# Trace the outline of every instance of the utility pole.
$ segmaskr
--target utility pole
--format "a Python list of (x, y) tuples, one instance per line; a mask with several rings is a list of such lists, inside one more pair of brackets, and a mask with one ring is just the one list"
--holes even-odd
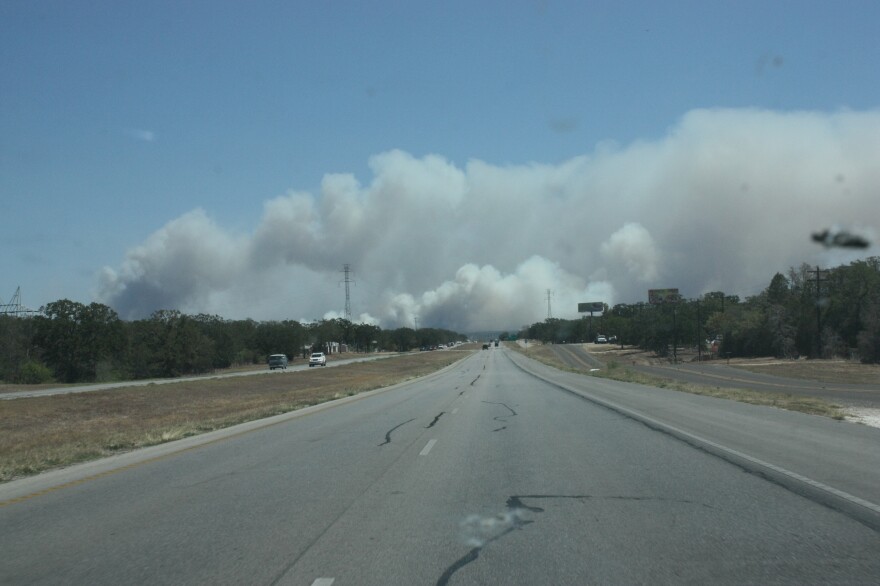
[(817, 328), (816, 351), (816, 358), (821, 358), (821, 296), (820, 292), (821, 286), (821, 282), (827, 280), (824, 275), (828, 271), (822, 270), (817, 266), (815, 270), (810, 272), (815, 272), (816, 290), (816, 310)]
[(344, 269), (343, 267), (345, 290), (345, 303), (344, 316), (347, 321), (351, 322), (351, 311), (350, 288), (350, 284), (355, 282), (351, 278), (352, 269), (350, 264), (344, 264)]
[(676, 314), (676, 309), (677, 301), (672, 303), (673, 332), (673, 364), (677, 364), (677, 337)]
[(697, 310), (697, 336), (696, 338), (698, 350), (698, 362), (702, 362), (702, 348), (703, 342), (702, 338), (701, 315), (701, 311), (700, 300), (698, 299), (696, 300)]
[(551, 301), (551, 299), (554, 294), (552, 290), (547, 288), (546, 292), (547, 298), (547, 318), (548, 320), (552, 318)]

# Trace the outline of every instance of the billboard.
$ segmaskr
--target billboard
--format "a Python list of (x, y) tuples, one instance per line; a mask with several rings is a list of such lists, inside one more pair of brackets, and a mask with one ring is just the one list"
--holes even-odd
[(604, 312), (604, 302), (587, 302), (585, 303), (578, 303), (578, 312), (583, 313), (590, 312), (588, 313)]
[(658, 304), (675, 303), (680, 300), (679, 290), (676, 287), (671, 289), (653, 289), (649, 290), (648, 295), (650, 304)]

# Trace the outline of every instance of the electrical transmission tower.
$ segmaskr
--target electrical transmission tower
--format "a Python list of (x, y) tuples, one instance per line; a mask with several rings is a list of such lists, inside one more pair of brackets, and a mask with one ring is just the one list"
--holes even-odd
[(4, 303), (0, 302), (0, 315), (10, 315), (18, 317), (33, 315), (40, 313), (39, 311), (33, 310), (26, 307), (21, 304), (21, 296), (20, 287), (17, 288), (12, 298), (9, 303)]
[(344, 264), (343, 272), (344, 276), (345, 291), (345, 305), (344, 316), (347, 321), (351, 321), (351, 309), (350, 288), (350, 284), (355, 282), (351, 278), (352, 269), (350, 264)]
[(552, 318), (551, 301), (551, 299), (554, 294), (554, 293), (551, 289), (547, 289), (546, 291), (547, 299), (547, 318), (548, 320)]

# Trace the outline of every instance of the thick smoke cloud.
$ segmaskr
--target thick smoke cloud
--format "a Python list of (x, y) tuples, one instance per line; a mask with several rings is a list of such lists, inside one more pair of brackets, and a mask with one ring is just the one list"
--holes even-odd
[[(696, 110), (685, 115), (663, 138), (621, 146), (602, 144), (589, 153), (558, 164), (499, 166), (473, 159), (462, 168), (435, 154), (419, 158), (399, 150), (382, 153), (369, 160), (373, 176), (368, 186), (348, 174), (326, 174), (319, 194), (293, 191), (265, 202), (263, 218), (250, 235), (233, 235), (211, 219), (210, 211), (195, 210), (170, 222), (128, 253), (119, 269), (105, 268), (100, 276), (100, 298), (126, 317), (141, 317), (163, 307), (237, 318), (308, 320), (341, 314), (344, 300), (342, 265), (349, 262), (356, 270), (351, 302), (355, 316), (387, 327), (420, 325), (467, 331), (517, 327), (546, 318), (548, 289), (553, 317), (575, 317), (578, 301), (633, 302), (646, 300), (648, 288), (678, 287), (687, 298), (712, 290), (750, 296), (766, 286), (773, 274), (804, 263), (829, 265), (858, 257), (825, 250), (810, 242), (810, 232), (837, 224), (857, 229), (872, 238), (880, 215), (880, 112), (784, 113), (756, 110)], [(878, 255), (876, 245), (859, 256)]]

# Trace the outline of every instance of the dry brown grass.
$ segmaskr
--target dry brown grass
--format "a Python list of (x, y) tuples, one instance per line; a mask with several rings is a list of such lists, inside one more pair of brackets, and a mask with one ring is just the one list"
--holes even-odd
[(734, 389), (696, 385), (643, 374), (622, 366), (620, 359), (622, 355), (629, 358), (633, 355), (632, 351), (619, 353), (609, 350), (593, 354), (605, 363), (605, 368), (596, 372), (589, 372), (573, 369), (560, 362), (550, 345), (530, 344), (526, 350), (512, 343), (511, 347), (539, 361), (556, 368), (610, 379), (725, 399), (752, 404), (770, 406), (805, 413), (830, 417), (836, 419), (844, 419), (845, 415), (838, 406), (819, 399), (790, 394), (755, 391), (750, 389)]
[[(0, 393), (9, 393), (23, 391), (36, 391), (48, 389), (65, 388), (73, 388), (83, 386), (90, 386), (96, 384), (112, 384), (112, 381), (101, 381), (99, 382), (71, 383), (65, 383), (53, 382), (37, 384), (11, 383), (0, 382)], [(266, 370), (267, 366), (263, 364), (258, 365), (241, 365), (223, 369), (219, 369), (212, 371), (211, 375), (219, 375), (242, 372)], [(203, 376), (209, 376), (209, 374), (204, 374)]]
[(198, 381), (43, 397), (0, 401), (0, 482), (52, 468), (98, 458), (128, 450), (161, 443), (289, 411), (413, 379), (441, 369), (465, 356), (467, 351), (421, 352), (393, 358), (283, 374), (279, 373)]
[[(806, 359), (794, 360), (778, 359), (770, 357), (754, 358), (717, 359), (708, 363), (717, 363), (757, 373), (775, 375), (783, 377), (827, 383), (875, 384), (880, 386), (880, 364), (863, 364), (859, 362), (839, 359), (833, 360)], [(629, 363), (646, 364), (669, 364), (669, 360), (659, 358), (652, 353), (629, 347), (622, 349), (616, 347), (606, 346), (587, 345), (587, 349), (596, 357), (606, 362), (615, 360), (623, 364)], [(679, 351), (680, 362), (690, 362), (697, 360), (697, 353), (691, 349)]]
[(852, 361), (834, 360), (770, 360), (734, 362), (731, 366), (757, 373), (829, 383), (873, 384), (880, 386), (880, 365), (872, 364), (864, 364)]
[(515, 342), (513, 343), (505, 343), (507, 347), (517, 351), (540, 362), (561, 370), (575, 371), (559, 359), (552, 346), (534, 342), (530, 342), (525, 348)]
[(786, 393), (765, 392), (742, 388), (738, 389), (733, 388), (713, 387), (680, 382), (635, 372), (612, 361), (607, 364), (608, 368), (595, 375), (616, 380), (647, 385), (700, 395), (726, 399), (751, 404), (769, 406), (804, 413), (829, 417), (840, 420), (844, 419), (845, 415), (839, 406), (827, 402), (821, 399)]

